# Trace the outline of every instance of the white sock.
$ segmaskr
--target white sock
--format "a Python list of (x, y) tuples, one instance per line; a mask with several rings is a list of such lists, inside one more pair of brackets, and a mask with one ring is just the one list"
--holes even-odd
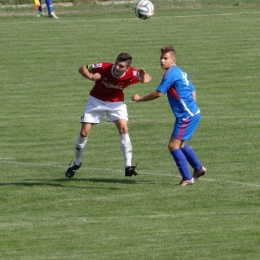
[(121, 136), (120, 134), (121, 142), (121, 149), (123, 153), (125, 164), (126, 168), (127, 167), (132, 165), (132, 147), (130, 139), (129, 134), (122, 134)]
[(80, 165), (82, 161), (82, 157), (84, 150), (84, 149), (86, 146), (87, 141), (87, 137), (82, 137), (79, 135), (76, 141), (75, 154), (76, 157), (75, 162), (76, 165)]

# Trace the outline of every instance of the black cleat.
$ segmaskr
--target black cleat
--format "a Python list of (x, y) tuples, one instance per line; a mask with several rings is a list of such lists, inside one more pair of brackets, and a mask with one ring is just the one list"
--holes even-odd
[(138, 173), (136, 169), (137, 166), (128, 166), (130, 167), (126, 167), (125, 170), (125, 177), (132, 177), (134, 175), (135, 177)]
[(66, 172), (66, 177), (71, 178), (73, 177), (76, 171), (77, 170), (81, 167), (81, 163), (80, 165), (76, 165), (75, 162), (72, 162)]

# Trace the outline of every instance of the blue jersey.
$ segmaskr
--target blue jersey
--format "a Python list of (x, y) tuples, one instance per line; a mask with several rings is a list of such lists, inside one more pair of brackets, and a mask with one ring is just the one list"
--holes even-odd
[(195, 89), (187, 74), (180, 69), (177, 65), (175, 65), (168, 69), (164, 74), (162, 80), (160, 84), (156, 90), (162, 92), (163, 94), (167, 94), (169, 103), (174, 114), (176, 118), (180, 118), (184, 119), (192, 117), (200, 112), (199, 108), (196, 103), (192, 95)]

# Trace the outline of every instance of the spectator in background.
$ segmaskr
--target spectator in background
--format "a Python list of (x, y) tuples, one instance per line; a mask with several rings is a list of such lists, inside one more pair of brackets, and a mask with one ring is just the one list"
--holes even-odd
[[(45, 0), (46, 6), (47, 6), (48, 14), (49, 17), (52, 18), (58, 19), (58, 18), (54, 12), (53, 9), (52, 4), (52, 0)], [(43, 0), (34, 0), (35, 7), (39, 12), (37, 16), (35, 17), (42, 17), (44, 14), (43, 10), (42, 3)]]

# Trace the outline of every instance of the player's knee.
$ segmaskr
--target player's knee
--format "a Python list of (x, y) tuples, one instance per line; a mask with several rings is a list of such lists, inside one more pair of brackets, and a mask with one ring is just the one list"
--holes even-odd
[(168, 149), (171, 151), (179, 149), (182, 149), (184, 146), (185, 145), (185, 141), (184, 140), (172, 139), (171, 139), (168, 144)]
[(169, 152), (170, 151), (176, 150), (180, 148), (180, 146), (175, 144), (171, 142), (169, 142), (168, 145)]
[(84, 137), (88, 137), (88, 135), (86, 131), (82, 130), (80, 132), (80, 136), (84, 138)]
[(170, 143), (168, 143), (168, 147), (169, 151), (175, 150), (173, 148), (173, 145)]
[(93, 125), (89, 124), (82, 123), (81, 129), (80, 132), (80, 136), (84, 138), (84, 137), (88, 137), (91, 129), (91, 126)]
[(123, 134), (128, 134), (128, 127), (127, 126), (123, 126), (118, 129), (118, 130), (121, 136), (122, 133)]

